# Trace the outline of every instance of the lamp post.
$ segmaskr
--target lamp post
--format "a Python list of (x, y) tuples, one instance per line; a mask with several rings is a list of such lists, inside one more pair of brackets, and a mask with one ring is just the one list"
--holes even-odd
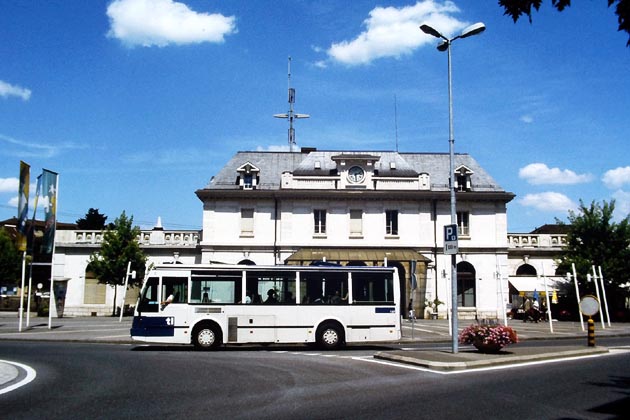
[[(454, 147), (452, 93), (451, 60), (451, 45), (453, 41), (479, 34), (485, 30), (485, 24), (478, 22), (464, 29), (461, 34), (450, 39), (446, 37), (429, 25), (424, 24), (419, 27), (424, 33), (442, 39), (437, 48), (440, 51), (447, 51), (448, 57), (448, 85), (449, 107), (449, 155), (450, 159), (449, 170), (450, 201), (451, 213), (451, 225), (457, 225), (456, 200), (454, 182)], [(452, 348), (452, 352), (457, 354), (458, 350), (457, 287), (457, 280), (456, 253), (451, 253), (451, 298)]]

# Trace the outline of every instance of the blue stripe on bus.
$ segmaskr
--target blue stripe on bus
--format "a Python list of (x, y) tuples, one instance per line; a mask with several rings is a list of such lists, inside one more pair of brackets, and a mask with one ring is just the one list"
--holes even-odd
[(175, 327), (174, 322), (174, 317), (144, 317), (140, 316), (138, 317), (134, 317), (132, 327), (130, 331), (131, 336), (158, 337), (170, 337), (174, 336)]
[(375, 313), (395, 313), (395, 308), (391, 307), (376, 307), (375, 309)]

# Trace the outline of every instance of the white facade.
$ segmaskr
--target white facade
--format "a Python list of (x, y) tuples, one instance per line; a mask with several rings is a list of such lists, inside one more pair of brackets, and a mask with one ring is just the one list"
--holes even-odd
[[(339, 152), (311, 152), (300, 153), (244, 152), (236, 154), (207, 187), (195, 192), (203, 204), (202, 231), (169, 231), (158, 228), (141, 232), (139, 241), (150, 262), (176, 262), (192, 263), (307, 264), (318, 261), (372, 265), (395, 265), (404, 278), (402, 307), (412, 298), (417, 316), (428, 316), (424, 300), (450, 301), (450, 256), (443, 253), (443, 228), (450, 223), (450, 198), (447, 185), (447, 155), (376, 152), (366, 154), (370, 158)], [(470, 172), (469, 185), (457, 194), (457, 211), (461, 212), (458, 263), (460, 286), (468, 292), (460, 293), (459, 318), (501, 318), (503, 309), (511, 300), (509, 280), (522, 285), (524, 279), (516, 273), (525, 263), (534, 266), (538, 274), (552, 276), (555, 272), (554, 260), (564, 243), (565, 235), (527, 234), (508, 234), (506, 206), (514, 195), (504, 191), (467, 155), (457, 155)], [(102, 233), (97, 231), (57, 230), (54, 277), (56, 281), (67, 281), (65, 315), (108, 315), (112, 313), (114, 290), (109, 286), (87, 286), (86, 270), (90, 254), (99, 249)], [(325, 211), (324, 228), (316, 229), (316, 211)], [(412, 291), (411, 261), (416, 261), (417, 288)], [(94, 298), (94, 287), (105, 288), (98, 303), (90, 303)], [(349, 177), (348, 169), (359, 166), (365, 171)], [(447, 304), (438, 306), (439, 317), (447, 317)], [(393, 231), (388, 212), (396, 213), (396, 225)], [(391, 162), (395, 162), (397, 177), (391, 176)], [(339, 155), (346, 156), (346, 165), (342, 170)], [(134, 304), (135, 298), (133, 291), (125, 303)], [(306, 164), (314, 166), (310, 172), (303, 169)], [(244, 179), (248, 170), (254, 177)]]

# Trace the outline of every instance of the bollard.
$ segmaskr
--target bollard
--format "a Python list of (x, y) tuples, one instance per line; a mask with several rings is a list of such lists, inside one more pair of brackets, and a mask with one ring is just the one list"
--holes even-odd
[(595, 345), (595, 330), (593, 318), (589, 317), (588, 322), (588, 335), (587, 333), (588, 341), (588, 346), (590, 347), (594, 347)]

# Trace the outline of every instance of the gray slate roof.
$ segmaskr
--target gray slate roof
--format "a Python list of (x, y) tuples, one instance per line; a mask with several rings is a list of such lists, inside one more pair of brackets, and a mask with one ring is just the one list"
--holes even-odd
[[(248, 162), (259, 168), (260, 183), (256, 188), (263, 190), (276, 190), (280, 188), (281, 176), (283, 172), (290, 172), (297, 176), (317, 175), (328, 176), (336, 174), (337, 164), (331, 157), (342, 155), (361, 155), (376, 156), (380, 158), (374, 167), (378, 172), (378, 176), (409, 176), (416, 177), (421, 173), (429, 173), (432, 191), (448, 191), (449, 153), (408, 153), (385, 151), (321, 151), (299, 152), (258, 152), (242, 151), (236, 153), (224, 167), (215, 175), (204, 189), (223, 190), (239, 189), (237, 181), (237, 168)], [(505, 191), (469, 154), (455, 154), (455, 168), (464, 165), (475, 173), (471, 177), (472, 191), (485, 192), (503, 192)], [(390, 162), (395, 162), (396, 170), (390, 169)], [(320, 161), (320, 169), (315, 169), (315, 161)]]

